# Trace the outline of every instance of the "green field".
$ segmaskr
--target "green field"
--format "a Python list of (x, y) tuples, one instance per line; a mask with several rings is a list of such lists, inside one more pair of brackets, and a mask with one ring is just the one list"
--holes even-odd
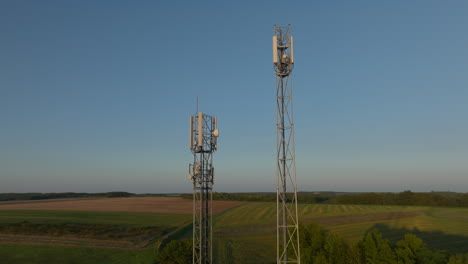
[[(27, 243), (19, 245), (8, 245), (9, 237), (0, 235), (0, 263), (12, 264), (41, 263), (69, 263), (92, 264), (136, 263), (153, 264), (156, 256), (156, 251), (154, 243), (143, 249), (130, 249), (95, 248), (89, 247), (94, 245), (107, 246), (121, 246), (125, 241), (119, 243), (111, 241), (90, 239), (82, 243), (89, 245), (85, 247), (73, 246), (60, 246), (60, 244), (78, 244), (75, 239), (65, 237), (57, 240), (53, 246), (42, 245), (51, 237), (47, 236), (44, 240), (40, 236), (32, 237)], [(183, 214), (135, 213), (119, 212), (94, 212), (72, 211), (6, 211), (0, 210), (0, 223), (19, 223), (27, 220), (30, 223), (40, 223), (61, 224), (65, 223), (82, 224), (107, 225), (138, 227), (145, 227), (149, 226), (163, 228), (169, 232), (188, 224), (192, 219), (191, 215)], [(28, 245), (32, 242), (42, 244), (40, 245)], [(21, 241), (19, 238), (15, 241)]]
[(193, 219), (191, 215), (183, 214), (171, 214), (149, 213), (123, 212), (98, 212), (94, 211), (90, 212), (82, 211), (63, 211), (55, 210), (51, 211), (41, 210), (0, 210), (0, 223), (12, 223), (25, 221), (43, 223), (72, 223), (95, 224), (110, 224), (121, 225), (144, 226), (178, 227), (182, 222)]
[[(403, 239), (404, 234), (410, 232), (415, 234), (426, 242), (431, 249), (442, 249), (451, 253), (468, 252), (468, 209), (461, 208), (401, 206), (342, 205), (304, 204), (298, 206), (300, 222), (305, 225), (312, 222), (318, 223), (330, 231), (335, 232), (344, 238), (353, 241), (360, 240), (371, 228), (378, 228), (386, 238), (393, 242)], [(248, 203), (232, 209), (217, 217), (214, 224), (215, 236), (220, 240), (217, 244), (221, 251), (229, 251), (223, 248), (225, 243), (237, 245), (231, 251), (237, 251), (233, 254), (244, 254), (235, 248), (247, 249), (250, 257), (255, 259), (256, 263), (275, 263), (275, 248), (276, 240), (275, 236), (276, 210), (276, 203)]]
[(99, 248), (67, 247), (31, 245), (0, 245), (0, 263), (11, 264), (31, 264), (35, 263), (66, 264), (101, 264), (105, 263), (114, 264), (153, 264), (156, 254), (154, 248), (150, 248), (141, 250), (123, 250)]
[[(461, 208), (399, 206), (337, 205), (308, 204), (299, 204), (300, 223), (306, 224), (315, 222), (351, 241), (356, 241), (362, 238), (364, 234), (372, 228), (378, 228), (386, 238), (393, 242), (401, 240), (405, 233), (412, 232), (425, 241), (430, 248), (446, 250), (451, 253), (468, 252), (468, 209)], [(214, 218), (214, 256), (218, 263), (275, 263), (275, 243), (276, 204), (269, 202), (244, 204), (226, 211)], [(144, 249), (120, 249), (34, 245), (11, 245), (4, 241), (0, 246), (0, 263), (81, 263), (85, 264), (104, 263), (153, 263), (157, 253), (154, 244)], [(111, 224), (121, 226), (152, 226), (163, 227), (169, 230), (174, 230), (191, 222), (191, 215), (146, 213), (54, 211), (0, 211), (0, 223), (18, 223), (24, 221), (41, 223)]]

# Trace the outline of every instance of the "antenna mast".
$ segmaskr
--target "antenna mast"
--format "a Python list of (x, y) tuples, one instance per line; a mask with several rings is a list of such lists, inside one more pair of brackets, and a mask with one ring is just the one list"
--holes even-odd
[(274, 25), (273, 48), (273, 62), (275, 71), (276, 89), (276, 103), (277, 107), (276, 122), (276, 128), (277, 166), (276, 170), (277, 180), (277, 264), (286, 264), (295, 263), (300, 264), (299, 232), (298, 223), (296, 174), (294, 134), (293, 107), (292, 104), (292, 72), (294, 64), (293, 43), (293, 38), (290, 34), (290, 26), (284, 27), (278, 27)]
[[(217, 149), (217, 140), (219, 133), (217, 126), (217, 117), (204, 114), (198, 111), (197, 114), (190, 117), (190, 141), (189, 145), (194, 157), (193, 164), (189, 164), (189, 178), (193, 183), (193, 264), (212, 264), (212, 191), (214, 180), (213, 154)], [(198, 96), (197, 98), (197, 112), (198, 110)]]

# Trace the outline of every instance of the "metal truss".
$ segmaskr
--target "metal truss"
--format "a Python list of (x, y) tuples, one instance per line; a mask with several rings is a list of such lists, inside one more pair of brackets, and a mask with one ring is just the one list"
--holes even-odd
[(278, 27), (274, 26), (273, 49), (273, 60), (275, 72), (276, 88), (276, 103), (277, 107), (276, 122), (276, 128), (277, 166), (276, 170), (277, 180), (277, 264), (296, 263), (300, 264), (299, 232), (298, 223), (296, 174), (294, 134), (294, 128), (292, 96), (292, 72), (294, 64), (293, 43), (293, 39), (290, 33), (290, 27)]
[(217, 125), (217, 118), (200, 112), (190, 118), (190, 147), (194, 156), (193, 164), (189, 164), (189, 177), (193, 182), (193, 264), (212, 264), (212, 192), (214, 180), (213, 154), (217, 147), (217, 138), (218, 134)]

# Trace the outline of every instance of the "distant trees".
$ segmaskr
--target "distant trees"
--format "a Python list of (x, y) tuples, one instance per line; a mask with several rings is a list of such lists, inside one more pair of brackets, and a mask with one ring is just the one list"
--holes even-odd
[[(461, 207), (468, 207), (468, 193), (434, 192), (422, 193), (418, 193), (407, 190), (399, 193), (361, 193), (341, 194), (330, 192), (312, 193), (314, 192), (298, 192), (298, 203), (315, 203), (338, 204), (357, 204), (380, 205), (392, 205), (415, 206), (438, 206)], [(245, 201), (260, 202), (272, 202), (276, 201), (276, 193), (213, 193), (213, 200)], [(181, 197), (187, 199), (192, 199), (192, 194), (182, 194)]]
[[(267, 202), (271, 202), (276, 201), (276, 193), (222, 193), (214, 192), (213, 195), (213, 200), (235, 201), (246, 201)], [(183, 194), (182, 197), (186, 199), (192, 199), (192, 194)]]
[[(468, 193), (435, 192), (423, 193), (418, 193), (407, 190), (399, 193), (368, 193), (342, 194), (331, 192), (322, 192), (318, 193), (310, 192), (298, 192), (298, 203), (354, 204), (385, 205), (426, 206), (468, 207)], [(64, 198), (97, 197), (106, 197), (110, 198), (119, 197), (149, 197), (174, 196), (174, 194), (137, 194), (126, 192), (116, 191), (118, 192), (96, 193), (75, 193), (71, 192), (59, 193), (0, 193), (0, 201), (27, 200), (38, 200)], [(213, 193), (213, 200), (245, 201), (260, 202), (276, 202), (276, 193), (271, 192), (259, 193), (218, 193)], [(180, 197), (187, 199), (192, 199), (192, 194), (181, 194)]]
[(459, 199), (460, 199), (460, 205), (463, 207), (468, 207), (468, 193), (464, 193), (466, 194), (461, 195)]
[(417, 193), (408, 190), (398, 193), (368, 193), (352, 194), (338, 195), (334, 202), (338, 204), (358, 204), (381, 205), (393, 205), (416, 206), (439, 206), (462, 207), (468, 207), (468, 193), (463, 194), (457, 193), (439, 193), (435, 192), (423, 193)]
[[(264, 193), (232, 193), (214, 192), (213, 195), (213, 200), (241, 201), (262, 202), (276, 202), (276, 193), (272, 193), (268, 192)], [(334, 199), (335, 195), (334, 193), (327, 193), (321, 194), (309, 192), (298, 192), (298, 203), (322, 203)], [(192, 199), (192, 194), (182, 194), (181, 197), (187, 199)]]
[(47, 199), (68, 198), (91, 197), (93, 197), (105, 196), (104, 192), (100, 194), (84, 193), (80, 193), (66, 192), (64, 193), (1, 193), (0, 196), (0, 201), (4, 201), (25, 200), (42, 200)]
[(133, 193), (123, 192), (108, 192), (107, 194), (106, 192), (106, 197), (108, 198), (125, 197), (130, 197), (135, 195)]
[(40, 200), (53, 199), (74, 198), (98, 197), (126, 197), (135, 196), (135, 193), (122, 192), (118, 192), (96, 193), (83, 193), (66, 192), (62, 193), (0, 193), (0, 201), (4, 201), (27, 200)]

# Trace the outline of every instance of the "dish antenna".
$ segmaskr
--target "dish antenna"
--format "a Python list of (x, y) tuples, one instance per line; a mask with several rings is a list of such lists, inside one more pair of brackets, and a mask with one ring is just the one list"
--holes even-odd
[[(195, 115), (190, 117), (190, 130), (189, 145), (190, 149), (193, 154), (193, 163), (189, 165), (189, 173), (188, 177), (193, 183), (193, 264), (212, 264), (212, 192), (214, 181), (213, 153), (217, 150), (217, 139), (219, 135), (219, 131), (217, 125), (217, 117), (204, 114), (198, 111)], [(198, 96), (197, 98), (197, 112), (198, 110)]]

